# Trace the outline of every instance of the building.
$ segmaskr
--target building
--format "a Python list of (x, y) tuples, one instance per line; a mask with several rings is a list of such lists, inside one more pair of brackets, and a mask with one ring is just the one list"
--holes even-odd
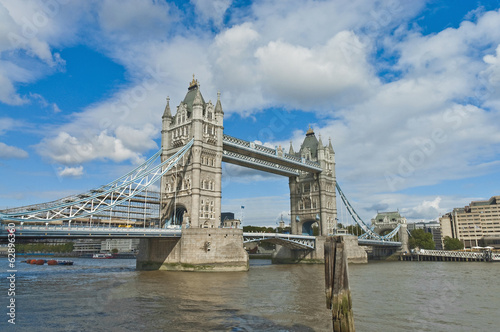
[(135, 252), (137, 249), (139, 243), (139, 239), (107, 239), (101, 242), (100, 252), (111, 252), (115, 249), (120, 253), (128, 253)]
[(74, 247), (73, 252), (79, 255), (91, 255), (97, 253), (99, 253), (101, 249), (101, 244), (102, 240), (100, 239), (77, 239), (74, 243)]
[(466, 248), (471, 248), (477, 246), (483, 246), (490, 245), (500, 249), (500, 196), (492, 196), (489, 200), (481, 201), (472, 201), (469, 205), (462, 208), (456, 208), (451, 212), (444, 215), (440, 218), (440, 222), (442, 233), (442, 238), (448, 236), (452, 238), (456, 238), (463, 242)]
[[(303, 162), (311, 161), (320, 164), (323, 171), (319, 174), (315, 174), (307, 172), (301, 172), (300, 177), (290, 177), (289, 181), (291, 208), (291, 229), (293, 234), (306, 234), (313, 235), (313, 228), (317, 225), (319, 228), (319, 235), (324, 235), (333, 234), (337, 224), (335, 160), (335, 153), (330, 139), (328, 145), (323, 145), (321, 134), (317, 139), (312, 128), (310, 127), (298, 152), (294, 151), (291, 143), (288, 154), (300, 159)], [(280, 145), (275, 151), (278, 156), (283, 156), (284, 152)]]
[(413, 230), (417, 229), (421, 229), (428, 233), (432, 234), (433, 240), (435, 244), (435, 249), (438, 250), (443, 250), (444, 248), (443, 239), (440, 222), (432, 220), (434, 221), (423, 222), (425, 221), (419, 222), (417, 222), (408, 224), (408, 229), (410, 232)]

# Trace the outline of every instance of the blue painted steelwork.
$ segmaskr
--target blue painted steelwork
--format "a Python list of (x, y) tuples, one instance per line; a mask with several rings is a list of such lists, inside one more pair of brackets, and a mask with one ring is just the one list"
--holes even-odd
[(294, 249), (315, 249), (316, 238), (315, 236), (299, 235), (286, 234), (278, 233), (259, 233), (243, 232), (243, 242), (245, 243), (263, 241), (274, 242), (274, 243), (293, 248)]
[(71, 220), (92, 215), (99, 212), (109, 210), (115, 206), (129, 200), (145, 190), (153, 183), (159, 180), (163, 174), (167, 172), (178, 163), (181, 159), (190, 149), (193, 143), (193, 139), (177, 152), (165, 161), (155, 166), (153, 165), (157, 159), (161, 156), (161, 150), (159, 151), (144, 163), (132, 171), (112, 182), (95, 190), (92, 190), (87, 193), (74, 196), (67, 197), (57, 201), (41, 205), (37, 205), (38, 209), (30, 210), (30, 207), (25, 207), (9, 210), (5, 210), (0, 213), (0, 220), (26, 222), (38, 222)]
[(358, 244), (361, 245), (380, 246), (396, 247), (400, 247), (401, 246), (401, 242), (386, 240), (365, 239), (362, 239), (358, 238)]
[(239, 139), (228, 135), (223, 135), (223, 145), (224, 151), (223, 160), (227, 162), (249, 164), (253, 168), (261, 169), (283, 175), (288, 176), (298, 176), (300, 171), (315, 173), (321, 173), (322, 169), (319, 163), (285, 153), (283, 150), (280, 151), (257, 144)]
[[(367, 244), (370, 243), (376, 243), (380, 245), (384, 245), (397, 234), (400, 228), (400, 224), (389, 233), (383, 236), (376, 233), (361, 219), (349, 202), (337, 182), (336, 184), (336, 188), (342, 200), (354, 222), (362, 228), (365, 233), (358, 237), (358, 244), (362, 241)], [(396, 244), (396, 243), (400, 246), (402, 242), (391, 242)]]
[[(49, 225), (45, 226), (23, 225), (16, 225), (15, 230), (15, 234), (24, 238), (139, 238), (172, 237), (181, 237), (181, 227), (167, 229), (157, 228), (132, 228), (110, 227), (69, 226), (65, 225)], [(7, 238), (9, 228), (8, 225), (3, 225), (0, 229), (0, 238)]]

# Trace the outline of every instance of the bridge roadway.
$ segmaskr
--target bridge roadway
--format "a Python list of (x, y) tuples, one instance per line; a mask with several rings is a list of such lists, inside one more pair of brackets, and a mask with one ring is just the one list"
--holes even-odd
[[(40, 225), (17, 225), (15, 229), (15, 235), (24, 238), (148, 238), (171, 237), (180, 237), (182, 232), (181, 228), (169, 228), (165, 229), (153, 228), (99, 227), (94, 226)], [(296, 249), (315, 249), (316, 236), (286, 234), (278, 233), (261, 233), (243, 232), (243, 237), (244, 243), (261, 241), (265, 240), (271, 242)], [(358, 245), (393, 247), (401, 247), (401, 242), (362, 239), (358, 239)], [(8, 225), (3, 225), (0, 230), (0, 239), (7, 239), (9, 229)]]

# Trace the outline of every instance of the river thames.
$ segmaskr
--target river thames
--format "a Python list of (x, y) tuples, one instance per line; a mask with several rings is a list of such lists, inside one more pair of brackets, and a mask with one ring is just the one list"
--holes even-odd
[[(3, 317), (0, 330), (31, 331), (331, 331), (331, 315), (325, 304), (323, 265), (272, 265), (268, 260), (251, 260), (249, 272), (227, 273), (205, 273), (153, 271), (135, 271), (135, 259), (113, 259), (103, 260), (76, 258), (73, 266), (35, 266), (17, 262), (16, 287), (16, 327), (7, 322), (8, 296), (2, 296)], [(499, 264), (494, 263), (434, 262), (372, 262), (362, 265), (349, 264), (349, 271), (356, 331), (497, 331), (500, 325)], [(1, 256), (2, 293), (7, 294), (7, 259)]]

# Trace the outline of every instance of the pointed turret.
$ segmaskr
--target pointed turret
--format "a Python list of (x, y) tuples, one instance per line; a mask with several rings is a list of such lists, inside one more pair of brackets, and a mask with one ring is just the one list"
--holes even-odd
[(291, 155), (295, 154), (292, 143), (292, 141), (290, 141), (290, 145), (289, 152), (287, 152)]
[(215, 111), (216, 113), (220, 113), (223, 114), (223, 112), (220, 99), (220, 96), (221, 94), (219, 90), (217, 93), (217, 102), (215, 107)]
[(162, 118), (172, 118), (172, 116), (169, 103), (170, 99), (171, 98), (167, 97), (167, 102)]
[(329, 144), (328, 148), (330, 149), (331, 153), (335, 153), (331, 142), (331, 138), (329, 138)]
[[(169, 145), (169, 139), (167, 133), (172, 122), (173, 117), (172, 116), (169, 103), (170, 99), (171, 98), (167, 97), (167, 102), (162, 118), (161, 144), (162, 148), (165, 152), (166, 154), (166, 151)], [(164, 158), (163, 154), (161, 158)]]
[(323, 150), (324, 148), (321, 137), (321, 134), (319, 134), (318, 146), (318, 150), (321, 150), (319, 149)]

